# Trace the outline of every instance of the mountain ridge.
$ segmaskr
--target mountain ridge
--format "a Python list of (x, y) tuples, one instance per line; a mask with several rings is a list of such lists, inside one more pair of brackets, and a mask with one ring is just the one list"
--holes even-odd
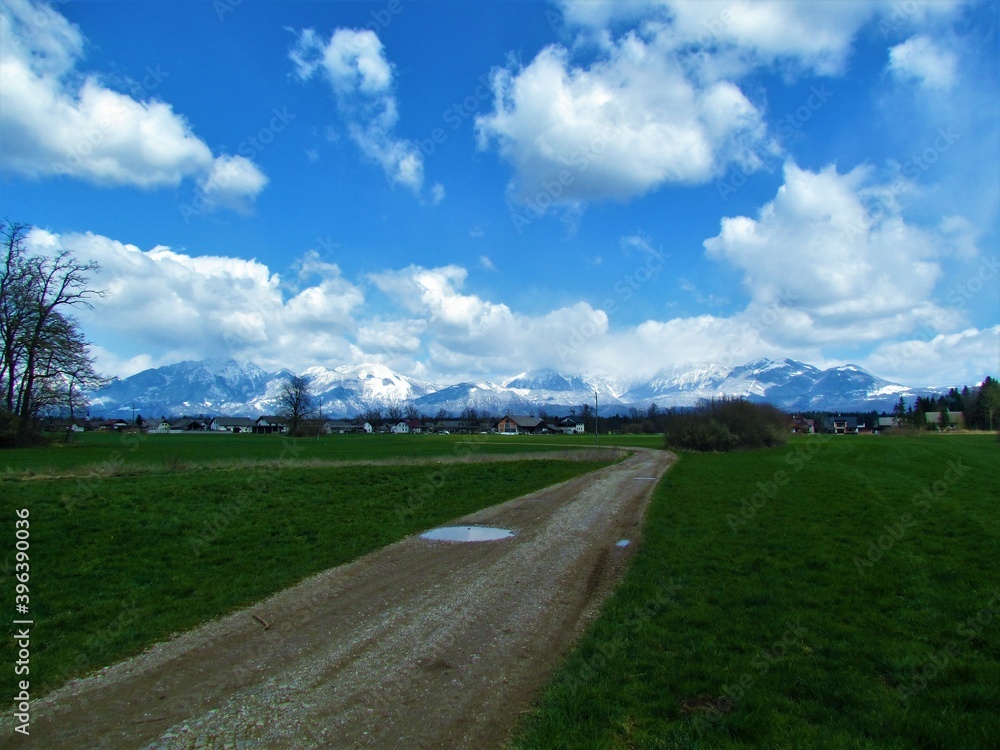
[[(556, 415), (593, 402), (596, 390), (599, 412), (611, 414), (656, 404), (659, 408), (685, 407), (711, 397), (734, 396), (770, 403), (787, 410), (860, 411), (889, 410), (900, 398), (944, 392), (947, 388), (916, 388), (881, 379), (853, 363), (824, 369), (789, 358), (778, 360), (760, 358), (733, 367), (711, 362), (666, 366), (644, 381), (626, 382), (587, 373), (564, 373), (547, 367), (525, 371), (499, 381), (482, 380), (440, 385), (403, 375), (379, 363), (360, 363), (334, 367), (312, 366), (301, 374), (310, 378), (313, 392), (327, 417), (352, 417), (373, 409), (414, 406), (424, 414), (447, 413), (457, 415), (467, 408), (494, 413), (547, 411)], [(285, 369), (268, 372), (249, 360), (209, 359), (189, 360), (143, 371), (118, 380), (91, 394), (91, 411), (105, 416), (126, 416), (135, 410), (148, 416), (190, 414), (256, 416), (274, 412), (281, 387), (293, 373)]]

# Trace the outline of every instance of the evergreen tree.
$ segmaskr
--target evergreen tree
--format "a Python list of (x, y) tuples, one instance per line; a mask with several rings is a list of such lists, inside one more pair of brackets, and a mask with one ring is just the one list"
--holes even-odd
[(940, 430), (948, 430), (952, 425), (952, 420), (948, 408), (942, 405), (939, 411), (938, 426)]

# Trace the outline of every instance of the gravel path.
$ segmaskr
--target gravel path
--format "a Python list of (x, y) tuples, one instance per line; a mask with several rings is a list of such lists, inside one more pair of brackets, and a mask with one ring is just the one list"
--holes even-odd
[[(456, 523), (500, 526), (517, 532), (511, 539), (476, 543), (429, 542), (414, 536), (312, 578), (265, 601), (187, 633), (87, 679), (76, 681), (33, 704), (32, 741), (18, 745), (45, 748), (390, 748), (498, 748), (622, 574), (635, 543), (652, 489), (673, 458), (669, 453), (638, 450), (624, 462), (459, 519)], [(622, 537), (634, 540), (628, 547), (615, 546)]]

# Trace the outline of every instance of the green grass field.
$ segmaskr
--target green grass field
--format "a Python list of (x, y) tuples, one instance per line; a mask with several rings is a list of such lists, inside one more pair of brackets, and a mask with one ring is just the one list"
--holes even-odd
[[(572, 436), (423, 435), (332, 435), (313, 438), (291, 439), (277, 435), (188, 434), (160, 435), (95, 432), (71, 435), (68, 442), (58, 438), (45, 448), (25, 448), (0, 451), (0, 476), (26, 473), (48, 475), (69, 472), (84, 472), (164, 467), (175, 468), (236, 461), (254, 462), (307, 461), (367, 461), (403, 458), (415, 460), (484, 454), (521, 453), (531, 451), (560, 450), (577, 445), (583, 448), (594, 447), (594, 435)], [(609, 444), (643, 444), (642, 435), (637, 441), (603, 438)], [(645, 442), (661, 447), (662, 439), (646, 436)]]
[(640, 548), (624, 582), (522, 725), (514, 748), (996, 748), (1000, 730), (1000, 445), (995, 435), (927, 436), (910, 438), (836, 436), (795, 439), (783, 448), (746, 453), (685, 455), (657, 488)]
[[(569, 460), (476, 462), (474, 455), (497, 452), (536, 452), (547, 447), (500, 437), (492, 444), (418, 436), (344, 436), (289, 442), (266, 436), (155, 436), (128, 452), (128, 436), (88, 435), (76, 445), (1, 453), (10, 469), (0, 480), (7, 541), (0, 554), (4, 583), (11, 583), (15, 565), (14, 510), (30, 510), (30, 606), (35, 625), (32, 631), (31, 684), (35, 699), (65, 681), (139, 651), (158, 640), (261, 599), (308, 576), (448, 520), (592, 470), (601, 463)], [(394, 458), (473, 456), (469, 463), (398, 463)], [(337, 466), (314, 463), (333, 456), (355, 460), (382, 459), (382, 464)], [(8, 636), (0, 647), (3, 664), (13, 664), (14, 642)], [(5, 696), (12, 697), (15, 674), (8, 668), (0, 681)], [(13, 592), (6, 586), (8, 606), (13, 606)]]

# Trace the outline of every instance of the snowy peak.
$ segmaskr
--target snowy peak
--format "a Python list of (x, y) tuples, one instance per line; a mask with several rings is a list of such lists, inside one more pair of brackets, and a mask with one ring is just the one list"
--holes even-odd
[[(328, 368), (316, 365), (301, 373), (310, 379), (312, 391), (326, 416), (351, 417), (369, 410), (414, 405), (423, 413), (433, 415), (442, 412), (457, 415), (471, 407), (482, 413), (566, 413), (585, 404), (593, 405), (596, 390), (601, 413), (617, 413), (633, 407), (645, 410), (652, 402), (663, 408), (691, 406), (703, 399), (731, 396), (769, 402), (787, 410), (889, 410), (900, 396), (915, 397), (917, 390), (881, 379), (852, 363), (823, 370), (796, 360), (757, 359), (735, 367), (709, 362), (664, 367), (646, 382), (626, 383), (591, 374), (566, 373), (547, 368), (526, 371), (498, 383), (486, 380), (441, 386), (405, 376), (381, 364), (365, 363)], [(115, 416), (131, 415), (133, 405), (144, 416), (195, 414), (255, 416), (273, 411), (282, 386), (293, 374), (286, 370), (267, 373), (252, 362), (216, 359), (201, 361), (188, 361), (146, 371), (115, 381), (92, 395), (93, 413)]]

